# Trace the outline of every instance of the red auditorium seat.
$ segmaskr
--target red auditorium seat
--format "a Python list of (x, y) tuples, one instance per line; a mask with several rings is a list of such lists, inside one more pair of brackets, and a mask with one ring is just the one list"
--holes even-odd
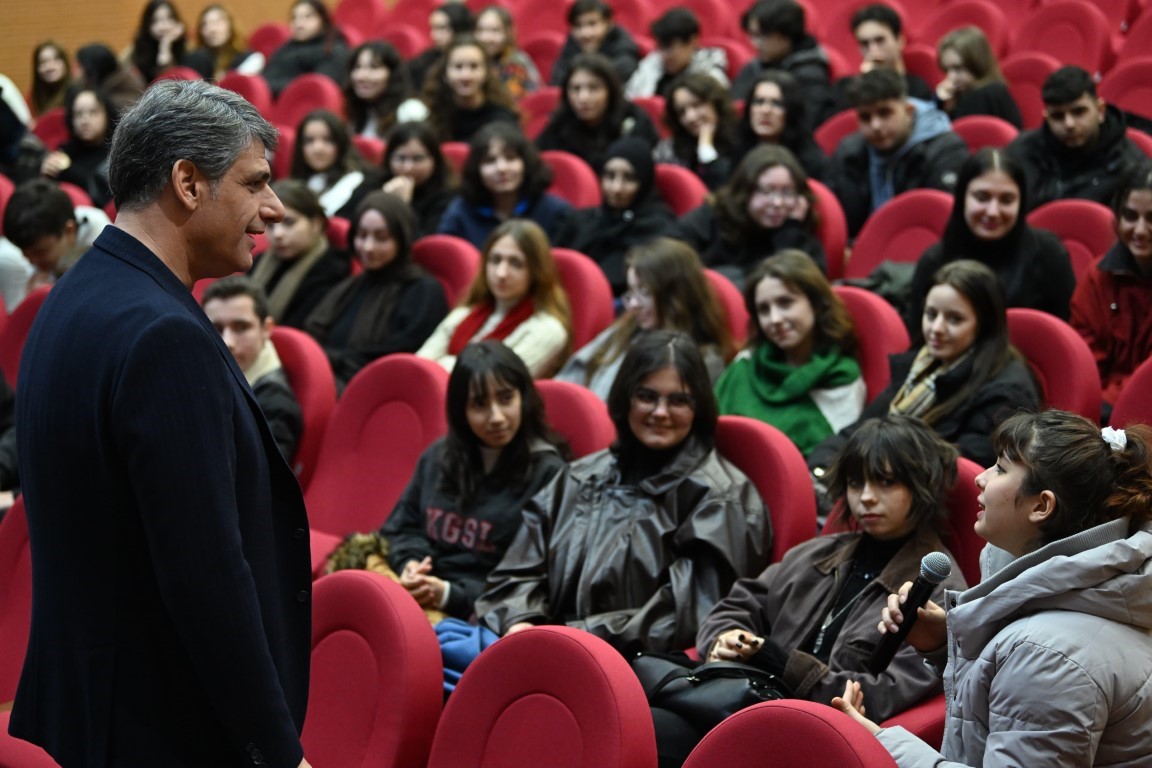
[(871, 214), (859, 232), (845, 270), (845, 278), (865, 278), (885, 260), (897, 262), (916, 262), (926, 248), (941, 238), (953, 204), (953, 195), (934, 189), (915, 189), (898, 195)]
[(783, 699), (758, 704), (735, 713), (709, 732), (684, 762), (684, 768), (728, 768), (774, 764), (794, 768), (826, 768), (833, 765), (842, 768), (894, 768), (897, 764), (882, 745), (868, 730), (854, 722), (849, 716), (825, 704), (794, 699)]
[(1000, 58), (1006, 52), (1010, 29), (1008, 17), (998, 4), (987, 0), (956, 0), (940, 5), (933, 14), (914, 28), (913, 34), (917, 40), (934, 48), (941, 38), (953, 30), (965, 26), (976, 26), (984, 32), (995, 55)]
[(461, 301), (472, 283), (481, 266), (482, 255), (470, 242), (451, 235), (429, 235), (419, 239), (412, 245), (412, 260), (436, 278), (442, 285), (448, 305), (453, 308)]
[(1126, 382), (1112, 410), (1110, 422), (1113, 427), (1125, 427), (1136, 423), (1152, 425), (1152, 397), (1148, 397), (1152, 389), (1152, 358), (1139, 365)]
[(855, 110), (851, 109), (845, 109), (831, 116), (815, 129), (813, 138), (829, 158), (834, 154), (840, 142), (845, 138), (858, 130), (858, 122)]
[(878, 295), (865, 289), (851, 286), (834, 286), (833, 290), (843, 302), (852, 318), (858, 341), (857, 359), (860, 365), (862, 377), (866, 385), (866, 398), (870, 402), (889, 385), (890, 378), (889, 356), (906, 351), (911, 346), (907, 330), (900, 315), (890, 303)]
[(572, 349), (581, 348), (609, 326), (614, 321), (614, 303), (610, 285), (599, 265), (583, 253), (565, 248), (553, 248), (552, 252), (562, 284), (571, 304), (573, 333)]
[(1093, 201), (1077, 199), (1061, 199), (1042, 205), (1027, 215), (1027, 223), (1034, 227), (1049, 230), (1060, 238), (1068, 252), (1073, 270), (1077, 278), (1084, 274), (1094, 260), (1109, 250), (1116, 241), (1113, 212), (1106, 206)]
[(64, 181), (58, 181), (57, 186), (68, 195), (74, 207), (85, 206), (92, 207), (94, 204), (88, 192), (75, 184)]
[(14, 182), (5, 175), (0, 173), (0, 235), (3, 235), (2, 221), (4, 212), (15, 188)]
[(1059, 59), (1062, 64), (1074, 64), (1082, 67), (1091, 73), (1098, 74), (1108, 70), (1114, 59), (1112, 26), (1105, 15), (1094, 4), (1077, 0), (1058, 0), (1034, 8), (1027, 18), (1018, 20), (1018, 30), (1010, 45), (1011, 52), (1032, 51), (1046, 53)]
[(326, 232), (326, 236), (330, 244), (334, 247), (347, 250), (350, 246), (349, 237), (351, 223), (347, 218), (336, 216), (329, 217)]
[(377, 530), (389, 515), (408, 482), (423, 449), (446, 432), (445, 400), (448, 374), (439, 364), (407, 354), (391, 354), (368, 365), (352, 378), (330, 417), (314, 473), (305, 496), (312, 533), (313, 572), (319, 573), (328, 554), (346, 533)]
[(906, 71), (910, 74), (917, 76), (924, 80), (928, 85), (933, 87), (941, 80), (943, 76), (938, 67), (936, 50), (934, 46), (924, 43), (908, 43), (903, 54)]
[(1023, 308), (1008, 308), (1007, 313), (1009, 340), (1028, 361), (1040, 386), (1042, 405), (1077, 413), (1094, 422), (1099, 422), (1102, 410), (1101, 383), (1097, 366), (1091, 351), (1084, 339), (1065, 322), (1054, 316), (1041, 311)]
[(656, 128), (661, 138), (666, 138), (670, 136), (670, 130), (666, 124), (664, 118), (666, 107), (664, 98), (659, 96), (652, 96), (650, 97), (639, 97), (632, 100), (632, 103), (646, 112)]
[(730, 280), (714, 270), (705, 267), (704, 272), (713, 293), (723, 313), (736, 349), (743, 348), (749, 333), (749, 314), (745, 305), (743, 294)]
[(435, 7), (424, 0), (396, 0), (388, 10), (386, 15), (381, 25), (388, 25), (405, 24), (415, 29), (422, 30), (427, 28), (430, 14)]
[(354, 27), (364, 31), (375, 30), (388, 14), (387, 4), (380, 0), (341, 0), (332, 11), (332, 21), (342, 28)]
[(376, 29), (376, 36), (392, 44), (404, 60), (413, 58), (430, 46), (429, 36), (420, 29), (407, 24), (384, 21)]
[(46, 111), (36, 118), (32, 131), (41, 141), (48, 150), (55, 150), (70, 137), (66, 119), (66, 110), (62, 107), (57, 107)]
[(719, 453), (744, 473), (755, 486), (769, 512), (773, 536), (770, 562), (778, 562), (790, 548), (813, 537), (817, 531), (817, 513), (812, 483), (804, 458), (789, 438), (776, 428), (764, 422), (742, 416), (720, 416), (716, 432), (716, 448)]
[(606, 404), (587, 388), (571, 382), (548, 379), (541, 379), (535, 383), (543, 401), (548, 422), (569, 444), (574, 460), (607, 448), (616, 438), (615, 427), (608, 413)]
[(295, 127), (281, 124), (275, 125), (279, 132), (279, 138), (277, 148), (273, 156), (271, 167), (272, 177), (276, 180), (289, 178), (296, 137)]
[(280, 326), (273, 329), (271, 338), (302, 411), (303, 428), (292, 464), (302, 489), (307, 490), (316, 466), (326, 428), (336, 404), (336, 389), (334, 377), (324, 351), (312, 337), (296, 329)]
[(441, 152), (445, 160), (454, 172), (458, 175), (462, 172), (463, 167), (467, 159), (469, 151), (469, 145), (464, 142), (443, 142), (440, 146)]
[(344, 97), (339, 85), (329, 77), (320, 74), (308, 73), (294, 78), (275, 100), (269, 120), (279, 125), (297, 126), (310, 111), (321, 109), (327, 110), (339, 116), (344, 116)]
[(506, 637), (486, 649), (468, 668), (446, 705), (436, 733), (427, 768), (469, 768), (563, 764), (575, 768), (651, 768), (656, 765), (655, 739), (650, 711), (641, 685), (621, 653), (589, 633), (563, 626), (537, 626)]
[(370, 166), (377, 167), (381, 164), (386, 147), (385, 142), (381, 139), (354, 134), (351, 138), (353, 144), (358, 152)]
[(537, 68), (544, 82), (549, 82), (554, 64), (564, 47), (566, 36), (566, 32), (550, 31), (540, 31), (535, 33), (521, 44), (522, 50), (530, 57)]
[(273, 99), (271, 89), (262, 76), (258, 75), (245, 75), (234, 72), (229, 72), (217, 82), (220, 86), (239, 94), (252, 104), (262, 115), (269, 116), (272, 111)]
[(986, 147), (1003, 148), (1018, 136), (1019, 132), (1014, 125), (998, 117), (987, 115), (972, 115), (956, 119), (952, 124), (953, 131), (959, 135), (966, 143), (970, 152), (974, 153)]
[[(1105, 74), (1099, 85), (1098, 91), (1100, 98), (1124, 111), (1152, 120), (1152, 57), (1147, 56), (1143, 58), (1125, 60)], [(1147, 54), (1152, 54), (1150, 49)]]
[[(700, 42), (701, 47), (719, 48), (724, 50), (727, 60), (726, 74), (732, 82), (742, 68), (756, 56), (755, 52), (747, 43), (743, 42), (743, 32), (731, 32), (726, 35), (702, 35)], [(739, 38), (732, 36), (739, 33)]]
[(0, 332), (0, 370), (12, 388), (16, 390), (19, 365), (24, 344), (33, 322), (50, 289), (50, 286), (42, 286), (30, 292), (18, 306), (8, 315), (7, 320)]
[(816, 234), (825, 251), (827, 262), (827, 275), (830, 280), (838, 279), (843, 276), (844, 262), (848, 239), (848, 232), (846, 218), (838, 199), (828, 187), (819, 181), (810, 178), (808, 182), (816, 199), (816, 211), (818, 218)]
[(311, 764), (336, 768), (405, 768), (425, 765), (443, 703), (443, 665), (435, 633), (417, 602), (400, 585), (385, 576), (362, 570), (344, 570), (322, 577), (314, 584), (311, 665), (307, 719), (300, 739)]
[(658, 195), (678, 218), (703, 204), (708, 194), (708, 189), (700, 177), (687, 168), (665, 163), (656, 163), (655, 168), (655, 188)]
[(944, 725), (946, 718), (946, 699), (944, 694), (940, 693), (880, 723), (883, 728), (900, 726), (929, 745), (936, 749), (940, 748), (943, 738)]
[(1152, 135), (1131, 127), (1126, 129), (1126, 134), (1129, 140), (1139, 148), (1147, 157), (1152, 158)]
[(1148, 56), (1152, 53), (1152, 13), (1147, 12), (1147, 0), (1138, 0), (1137, 15), (1123, 36), (1123, 41), (1118, 54), (1118, 61), (1125, 62)]
[(290, 39), (291, 35), (288, 24), (279, 22), (272, 22), (259, 25), (248, 35), (248, 45), (251, 49), (264, 55), (267, 60), (273, 53)]
[(560, 103), (562, 96), (561, 89), (556, 86), (545, 86), (533, 92), (524, 95), (519, 102), (525, 134), (532, 139), (537, 138), (546, 126), (552, 113)]
[(540, 153), (542, 161), (553, 169), (553, 183), (547, 191), (565, 199), (576, 208), (581, 208), (597, 206), (602, 202), (598, 176), (585, 161), (576, 155), (560, 150), (547, 150)]
[(1013, 53), (1001, 63), (1002, 72), (1008, 84), (1009, 89), (1019, 109), (1024, 130), (1038, 128), (1043, 122), (1043, 113), (1044, 107), (1041, 95), (1042, 86), (1046, 78), (1062, 66), (1061, 61), (1049, 54), (1036, 51), (1021, 51)]

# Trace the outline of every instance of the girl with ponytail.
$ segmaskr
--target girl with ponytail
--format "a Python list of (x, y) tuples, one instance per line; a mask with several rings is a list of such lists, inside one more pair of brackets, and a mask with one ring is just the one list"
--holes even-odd
[[(931, 661), (944, 662), (945, 687), (950, 697), (942, 755), (900, 727), (882, 729), (859, 715), (860, 687), (851, 682), (835, 703), (875, 733), (901, 766), (1016, 765), (1148, 765), (1152, 758), (1146, 723), (1152, 721), (1152, 463), (1152, 429), (1143, 425), (1102, 431), (1080, 416), (1060, 411), (1014, 414), (991, 435), (998, 461), (977, 477), (979, 511), (974, 530), (989, 542), (982, 555), (983, 582), (965, 592), (948, 592), (945, 610), (928, 603), (906, 640)], [(901, 603), (909, 585), (905, 585), (882, 612), (881, 631), (895, 631), (902, 620)]]

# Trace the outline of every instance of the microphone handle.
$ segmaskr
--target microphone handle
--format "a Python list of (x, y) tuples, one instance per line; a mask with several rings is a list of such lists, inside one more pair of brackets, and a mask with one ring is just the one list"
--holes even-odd
[(885, 633), (875, 650), (869, 662), (868, 671), (873, 674), (880, 674), (887, 668), (918, 619), (918, 609), (925, 605), (937, 585), (919, 575), (915, 580), (901, 609), (903, 619), (895, 633)]

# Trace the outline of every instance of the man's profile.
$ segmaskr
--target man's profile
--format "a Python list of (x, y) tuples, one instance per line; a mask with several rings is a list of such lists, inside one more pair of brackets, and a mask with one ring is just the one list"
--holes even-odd
[(28, 652), (9, 724), (12, 735), (40, 744), (63, 766), (306, 766), (299, 738), (307, 702), (311, 596), (307, 523), (298, 485), (281, 456), (239, 367), (189, 291), (195, 280), (248, 269), (254, 235), (283, 216), (283, 207), (270, 188), (266, 150), (276, 148), (276, 131), (243, 98), (201, 81), (164, 81), (155, 85), (125, 114), (113, 138), (109, 178), (119, 213), (80, 261), (51, 289), (24, 348), (17, 398), (20, 466), (32, 548), (33, 618)]

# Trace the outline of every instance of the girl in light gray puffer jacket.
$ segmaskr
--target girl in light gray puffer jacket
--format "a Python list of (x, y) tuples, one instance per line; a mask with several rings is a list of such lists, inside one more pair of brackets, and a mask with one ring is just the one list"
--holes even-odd
[[(839, 706), (872, 730), (901, 766), (929, 766), (1152, 765), (1152, 506), (1152, 429), (1142, 426), (1102, 432), (1080, 416), (1058, 411), (1010, 416), (992, 435), (999, 461), (978, 477), (980, 511), (975, 530), (990, 543), (983, 554), (984, 581), (965, 592), (948, 592), (945, 611), (929, 603), (907, 640), (929, 658), (948, 659), (943, 678), (948, 705), (942, 755), (900, 727), (881, 729), (856, 712), (860, 691), (850, 683)], [(891, 632), (902, 619), (897, 595), (892, 595), (881, 622)]]

